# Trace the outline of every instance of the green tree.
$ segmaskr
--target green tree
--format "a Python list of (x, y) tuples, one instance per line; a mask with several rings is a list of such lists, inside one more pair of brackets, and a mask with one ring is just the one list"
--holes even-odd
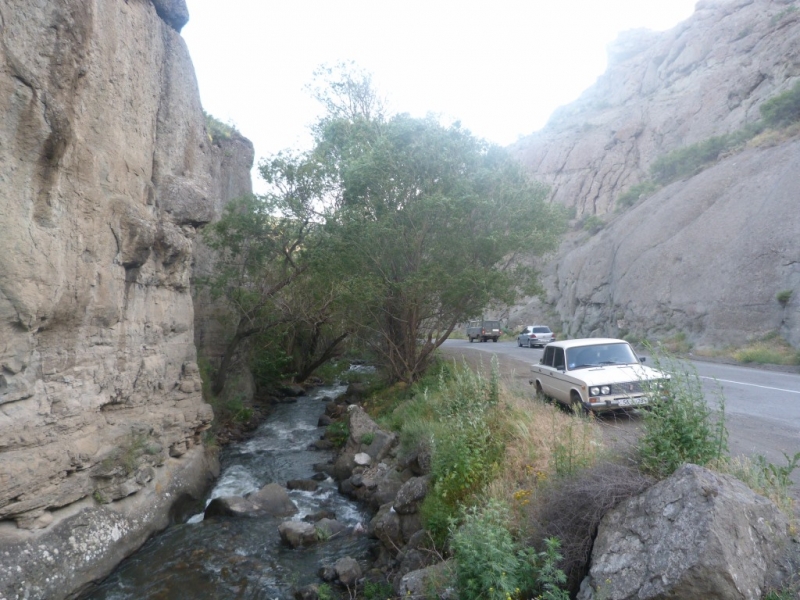
[(345, 284), (351, 329), (386, 369), (391, 380), (415, 381), (428, 365), (434, 351), (459, 324), (493, 304), (513, 302), (516, 292), (533, 290), (537, 273), (518, 262), (519, 253), (539, 253), (551, 248), (565, 224), (561, 211), (546, 203), (547, 188), (529, 179), (521, 167), (502, 150), (475, 137), (457, 124), (445, 127), (433, 118), (413, 118), (407, 115), (385, 116), (365, 74), (346, 70), (327, 73), (338, 76), (323, 99), (330, 112), (315, 127), (317, 161), (326, 165), (328, 176), (336, 180), (336, 191), (325, 198), (325, 243), (334, 269)]
[(308, 271), (316, 227), (314, 202), (324, 195), (325, 177), (319, 166), (302, 155), (279, 154), (260, 165), (260, 173), (271, 189), (264, 196), (249, 196), (229, 203), (220, 221), (209, 226), (204, 233), (205, 242), (218, 253), (214, 275), (205, 282), (216, 297), (224, 296), (230, 309), (230, 337), (212, 385), (212, 392), (221, 393), (234, 356), (244, 341), (292, 320), (280, 306), (282, 295)]

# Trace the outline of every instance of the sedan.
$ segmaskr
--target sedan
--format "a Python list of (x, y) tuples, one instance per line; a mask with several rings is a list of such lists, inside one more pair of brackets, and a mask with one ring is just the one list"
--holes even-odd
[(555, 336), (549, 327), (538, 325), (525, 326), (523, 331), (519, 334), (517, 339), (519, 347), (527, 346), (529, 349), (537, 346), (542, 347), (554, 341)]

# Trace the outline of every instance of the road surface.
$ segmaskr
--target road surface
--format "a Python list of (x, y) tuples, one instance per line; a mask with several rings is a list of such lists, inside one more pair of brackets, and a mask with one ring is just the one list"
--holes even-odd
[[(741, 366), (695, 361), (690, 361), (701, 379), (707, 399), (712, 406), (717, 406), (718, 398), (724, 397), (729, 450), (732, 456), (748, 456), (763, 455), (768, 461), (781, 466), (787, 464), (783, 453), (792, 456), (800, 450), (800, 374), (781, 372)], [(467, 340), (446, 340), (441, 349), (449, 355), (475, 351), (496, 354), (501, 363), (512, 362), (515, 378), (521, 383), (528, 380), (530, 363), (539, 362), (543, 349), (519, 348), (515, 342), (471, 343)], [(622, 439), (631, 439), (639, 426), (639, 417), (633, 415), (628, 418), (601, 418), (605, 428), (614, 428)], [(800, 497), (800, 467), (792, 475), (795, 497)]]

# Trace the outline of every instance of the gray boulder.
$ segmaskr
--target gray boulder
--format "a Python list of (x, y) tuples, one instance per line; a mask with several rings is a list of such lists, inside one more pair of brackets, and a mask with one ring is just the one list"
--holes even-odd
[(248, 495), (247, 499), (258, 505), (261, 511), (273, 516), (289, 516), (299, 512), (293, 501), (289, 497), (287, 491), (277, 483), (270, 483), (258, 491)]
[(206, 508), (204, 512), (204, 518), (220, 517), (251, 517), (256, 516), (260, 513), (260, 509), (259, 505), (244, 498), (236, 496), (230, 496), (226, 497), (219, 497), (212, 500)]
[(391, 554), (396, 554), (403, 545), (403, 539), (401, 527), (400, 517), (388, 503), (380, 507), (379, 511), (371, 520), (369, 526), (369, 534), (373, 537), (378, 538)]
[(362, 576), (362, 571), (357, 561), (351, 557), (345, 557), (340, 559), (334, 564), (334, 568), (338, 581), (343, 585), (349, 588), (354, 586)]
[(609, 600), (672, 598), (681, 599), (758, 600), (764, 593), (769, 575), (778, 569), (780, 555), (789, 542), (787, 519), (771, 501), (755, 493), (733, 477), (718, 474), (696, 465), (684, 465), (669, 478), (656, 484), (640, 495), (630, 499), (608, 513), (601, 522), (593, 549), (590, 573), (582, 585), (578, 600), (601, 598)]
[(278, 529), (281, 539), (291, 547), (296, 548), (313, 545), (319, 541), (315, 525), (301, 521), (284, 521), (279, 525)]
[(348, 530), (348, 526), (334, 519), (324, 517), (314, 523), (318, 533), (317, 537), (322, 540), (338, 535)]
[(429, 488), (429, 477), (425, 476), (421, 477), (414, 477), (405, 482), (398, 491), (394, 503), (394, 507), (397, 512), (401, 514), (411, 514), (417, 512), (421, 503), (427, 495)]
[(310, 492), (314, 492), (318, 489), (319, 485), (317, 482), (312, 479), (295, 479), (287, 481), (287, 488), (290, 490), (298, 490)]
[(439, 598), (456, 598), (455, 592), (449, 585), (455, 578), (455, 564), (451, 559), (425, 568), (407, 573), (397, 583), (397, 596), (406, 600), (423, 600), (429, 597), (429, 589), (443, 590)]

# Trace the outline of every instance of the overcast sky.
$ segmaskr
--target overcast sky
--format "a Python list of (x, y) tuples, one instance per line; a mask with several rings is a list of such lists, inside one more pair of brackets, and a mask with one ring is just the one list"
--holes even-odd
[(405, 0), (187, 0), (191, 20), (182, 31), (194, 62), (204, 109), (224, 122), (232, 123), (255, 144), (256, 160), (288, 147), (300, 148), (309, 146), (308, 128), (320, 110), (305, 90), (318, 66), (352, 60), (373, 74), (373, 80), (393, 112), (408, 112), (417, 117), (434, 112), (448, 122), (456, 119), (478, 136), (505, 146), (543, 127), (554, 109), (577, 98), (606, 68), (606, 46), (622, 31), (639, 27), (667, 30), (692, 14), (695, 0)]

